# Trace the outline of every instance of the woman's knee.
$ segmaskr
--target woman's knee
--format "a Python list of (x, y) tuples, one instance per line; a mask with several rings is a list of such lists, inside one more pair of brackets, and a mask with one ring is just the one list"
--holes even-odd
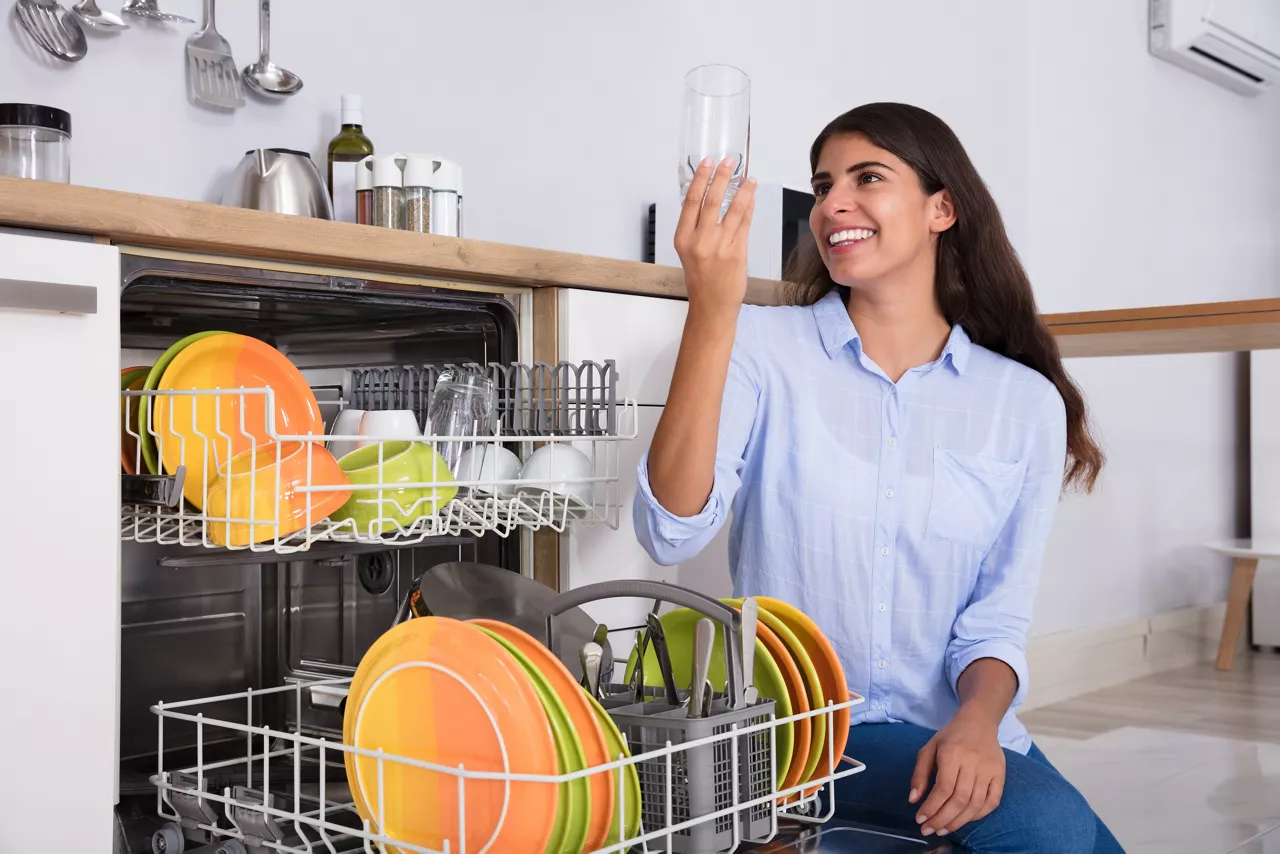
[(1063, 778), (1051, 771), (1031, 779), (1025, 773), (1007, 781), (1002, 803), (991, 815), (968, 828), (963, 828), (955, 834), (958, 841), (972, 854), (1029, 854), (1043, 852), (1058, 854), (1093, 854), (1097, 832), (1097, 818), (1085, 798)]

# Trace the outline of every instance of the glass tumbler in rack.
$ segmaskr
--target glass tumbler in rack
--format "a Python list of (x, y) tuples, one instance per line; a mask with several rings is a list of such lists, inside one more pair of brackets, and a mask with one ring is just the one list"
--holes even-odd
[(494, 383), (488, 376), (475, 370), (451, 367), (443, 370), (437, 379), (428, 410), (428, 432), (433, 435), (454, 438), (458, 441), (437, 441), (436, 450), (444, 459), (451, 473), (457, 473), (460, 459), (464, 451), (476, 443), (466, 441), (466, 437), (491, 435), (496, 395)]
[(749, 155), (750, 120), (750, 78), (739, 69), (725, 65), (704, 65), (689, 71), (685, 78), (679, 170), (680, 196), (684, 197), (700, 162), (709, 156), (716, 164), (727, 158), (734, 158), (735, 165), (724, 202), (723, 213), (747, 175)]

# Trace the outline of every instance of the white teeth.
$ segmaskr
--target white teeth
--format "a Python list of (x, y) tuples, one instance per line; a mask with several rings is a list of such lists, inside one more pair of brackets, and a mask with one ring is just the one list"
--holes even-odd
[(868, 239), (876, 233), (873, 229), (850, 229), (835, 233), (828, 238), (830, 245), (835, 245), (846, 242)]

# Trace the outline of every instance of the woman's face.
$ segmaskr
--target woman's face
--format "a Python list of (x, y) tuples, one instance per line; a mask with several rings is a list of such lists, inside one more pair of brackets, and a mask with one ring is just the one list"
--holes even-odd
[(945, 189), (931, 196), (925, 193), (915, 172), (907, 163), (858, 134), (832, 136), (823, 146), (812, 182), (816, 201), (810, 215), (810, 227), (833, 282), (854, 288), (861, 283), (875, 283), (913, 269), (932, 272), (935, 261), (936, 236), (956, 221), (950, 195)]

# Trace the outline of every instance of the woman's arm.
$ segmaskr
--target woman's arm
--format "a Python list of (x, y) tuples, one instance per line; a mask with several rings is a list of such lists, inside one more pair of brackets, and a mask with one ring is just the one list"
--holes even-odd
[(666, 511), (678, 517), (693, 517), (707, 504), (714, 483), (717, 443), (722, 403), (738, 317), (747, 284), (747, 240), (753, 211), (755, 180), (746, 180), (721, 221), (719, 213), (733, 168), (729, 159), (712, 172), (712, 164), (705, 160), (695, 173), (680, 214), (674, 242), (684, 269), (689, 308), (668, 398), (648, 456), (647, 469), (651, 493)]
[(1040, 406), (1027, 451), (1027, 468), (1016, 506), (980, 568), (978, 580), (968, 605), (956, 621), (944, 664), (961, 705), (953, 718), (919, 753), (909, 800), (915, 804), (934, 783), (916, 817), (926, 833), (952, 831), (995, 810), (1002, 797), (1005, 773), (1004, 753), (998, 741), (998, 727), (1008, 709), (1021, 703), (1027, 691), (1026, 640), (1044, 550), (1062, 488), (1066, 450), (1066, 411), (1060, 395), (1051, 387)]

